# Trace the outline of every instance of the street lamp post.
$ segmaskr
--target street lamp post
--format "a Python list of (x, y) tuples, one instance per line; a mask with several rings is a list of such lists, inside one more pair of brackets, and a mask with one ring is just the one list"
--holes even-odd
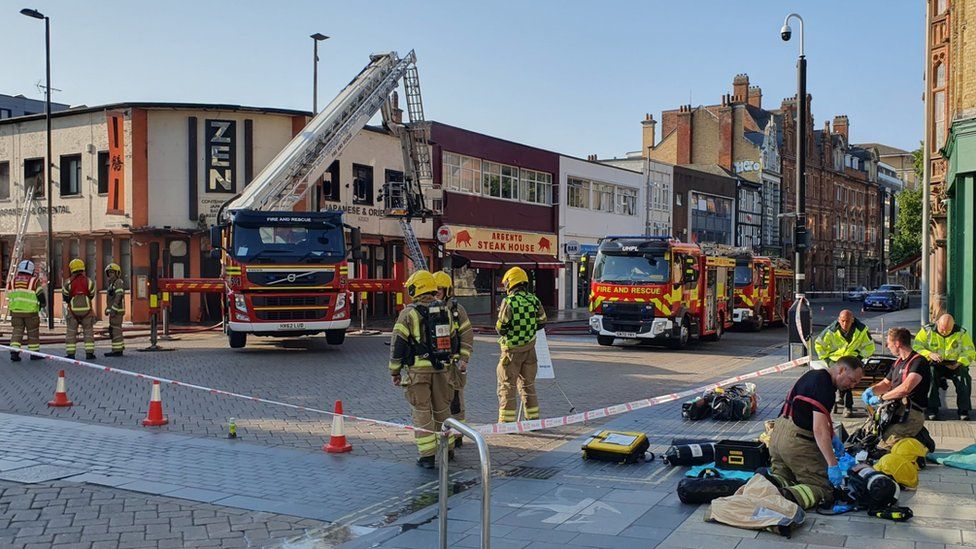
[(54, 263), (53, 246), (53, 218), (51, 174), (52, 156), (51, 121), (51, 75), (50, 52), (50, 18), (36, 10), (26, 8), (19, 11), (23, 15), (44, 21), (45, 27), (46, 88), (46, 103), (45, 107), (46, 131), (46, 160), (44, 168), (45, 192), (47, 200), (47, 220), (48, 224), (47, 239), (47, 274), (48, 280), (47, 305), (48, 329), (54, 329), (54, 309), (53, 290), (54, 276), (53, 267)]
[[(795, 280), (795, 296), (796, 310), (800, 311), (800, 304), (804, 297), (806, 251), (808, 244), (808, 237), (805, 214), (805, 184), (807, 116), (806, 63), (804, 48), (804, 23), (802, 17), (795, 13), (791, 13), (785, 18), (780, 37), (786, 42), (792, 38), (792, 30), (788, 23), (792, 17), (799, 21), (799, 52), (797, 64), (797, 86), (796, 159), (795, 171), (796, 175), (795, 195), (796, 199), (796, 213), (794, 237), (795, 262), (794, 266)], [(804, 327), (802, 320), (796, 331), (801, 334)], [(804, 357), (808, 349), (804, 348)]]
[(317, 105), (317, 66), (319, 58), (317, 53), (318, 49), (318, 45), (320, 41), (327, 40), (329, 37), (320, 33), (316, 33), (309, 36), (313, 39), (313, 112), (313, 116), (318, 114)]

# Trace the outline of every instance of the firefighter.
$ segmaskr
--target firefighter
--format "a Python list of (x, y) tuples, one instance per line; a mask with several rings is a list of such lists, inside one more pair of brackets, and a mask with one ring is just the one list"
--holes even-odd
[(125, 310), (124, 305), (125, 290), (121, 275), (121, 267), (115, 263), (110, 263), (105, 269), (108, 284), (106, 291), (108, 302), (109, 331), (111, 336), (112, 348), (111, 352), (104, 354), (108, 357), (123, 357), (124, 343), (122, 325)]
[[(862, 322), (855, 318), (852, 311), (846, 309), (841, 311), (836, 321), (828, 326), (815, 340), (815, 349), (819, 358), (829, 364), (835, 362), (843, 356), (853, 356), (863, 360), (871, 356), (875, 351), (876, 347), (869, 330)], [(846, 419), (853, 415), (853, 397), (852, 390), (839, 391), (838, 402), (834, 408), (844, 406), (843, 414)]]
[[(443, 271), (438, 271), (433, 274), (438, 290), (437, 299), (445, 303), (451, 316), (454, 333), (452, 337), (452, 354), (451, 383), (454, 390), (451, 405), (451, 416), (459, 421), (464, 422), (466, 417), (464, 390), (466, 385), (467, 367), (472, 353), (474, 335), (471, 323), (464, 307), (458, 303), (453, 291), (453, 282), (449, 274)], [(463, 437), (457, 437), (455, 441), (455, 447), (461, 447)]]
[(525, 420), (538, 419), (540, 414), (538, 399), (535, 390), (535, 382), (538, 366), (535, 348), (536, 332), (544, 327), (546, 315), (538, 297), (528, 291), (528, 276), (521, 267), (513, 267), (503, 275), (502, 284), (507, 293), (500, 307), (496, 324), (501, 350), (501, 356), (496, 370), (498, 386), (499, 410), (499, 422), (510, 422), (516, 420), (517, 387), (521, 389)]
[(965, 329), (955, 324), (954, 317), (950, 314), (943, 314), (934, 325), (929, 323), (917, 333), (912, 348), (929, 361), (933, 369), (926, 415), (927, 420), (937, 420), (941, 402), (939, 388), (948, 388), (947, 379), (952, 381), (956, 391), (957, 411), (960, 420), (968, 421), (971, 410), (971, 398), (972, 380), (968, 368), (976, 358), (976, 352), (972, 338)]
[(95, 296), (95, 283), (85, 275), (85, 263), (76, 257), (69, 262), (70, 277), (66, 280), (62, 288), (62, 294), (68, 309), (66, 321), (67, 326), (66, 339), (66, 357), (74, 358), (76, 350), (76, 345), (79, 329), (83, 330), (86, 359), (95, 359), (94, 329), (95, 315), (92, 307)]
[(842, 356), (827, 369), (810, 369), (798, 379), (788, 395), (780, 417), (775, 420), (769, 444), (771, 463), (767, 478), (778, 486), (782, 495), (806, 509), (833, 502), (833, 487), (841, 483), (844, 475), (838, 466), (838, 454), (843, 451), (843, 445), (834, 433), (830, 412), (836, 391), (850, 389), (858, 383), (863, 375), (863, 364), (856, 356)]
[[(432, 274), (424, 269), (412, 274), (406, 281), (405, 290), (412, 303), (405, 306), (394, 324), (389, 369), (393, 385), (404, 387), (406, 399), (411, 406), (413, 425), (425, 431), (414, 431), (419, 455), (417, 464), (426, 469), (434, 468), (439, 433), (444, 420), (450, 417), (453, 392), (450, 380), (450, 367), (453, 356), (451, 342), (454, 331), (450, 315), (443, 303), (436, 300), (437, 286)], [(454, 436), (448, 442), (453, 448)]]
[(917, 438), (924, 427), (925, 416), (924, 412), (928, 402), (931, 377), (931, 369), (926, 359), (912, 348), (912, 336), (909, 330), (904, 328), (893, 328), (888, 331), (886, 343), (889, 350), (896, 358), (886, 378), (866, 390), (862, 395), (862, 400), (869, 406), (878, 406), (887, 401), (897, 400), (901, 402), (902, 412), (893, 414), (896, 419), (881, 432), (878, 448), (889, 449), (898, 441), (905, 438)]
[[(21, 348), (25, 333), (29, 351), (37, 352), (40, 348), (39, 339), (39, 329), (40, 325), (39, 312), (42, 307), (46, 306), (46, 295), (43, 287), (35, 275), (35, 265), (33, 261), (23, 260), (18, 264), (16, 273), (11, 287), (7, 294), (12, 327), (10, 342), (11, 347), (19, 350), (10, 352), (10, 359), (15, 362), (21, 360), (19, 349)], [(31, 354), (30, 360), (41, 360), (45, 357)]]

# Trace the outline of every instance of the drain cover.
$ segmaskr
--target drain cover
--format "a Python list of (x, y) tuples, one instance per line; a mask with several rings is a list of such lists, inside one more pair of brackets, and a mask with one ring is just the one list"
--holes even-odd
[(51, 481), (88, 472), (87, 470), (53, 465), (37, 465), (0, 473), (0, 479), (10, 481), (30, 484)]
[(560, 470), (556, 468), (547, 468), (523, 466), (518, 466), (511, 469), (497, 473), (499, 477), (512, 477), (529, 478), (543, 480), (549, 479), (557, 474)]

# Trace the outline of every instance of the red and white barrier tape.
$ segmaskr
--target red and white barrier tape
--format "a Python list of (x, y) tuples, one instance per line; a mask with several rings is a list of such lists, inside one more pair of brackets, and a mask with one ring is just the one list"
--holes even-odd
[[(487, 435), (498, 434), (521, 433), (570, 425), (617, 415), (670, 402), (697, 395), (724, 386), (729, 385), (775, 373), (779, 373), (810, 362), (810, 357), (806, 356), (795, 360), (782, 363), (756, 371), (732, 377), (707, 385), (675, 393), (619, 404), (575, 414), (551, 418), (481, 425), (474, 427), (479, 433)], [(412, 431), (439, 435), (443, 433), (398, 423), (345, 414), (248, 395), (213, 388), (91, 363), (75, 359), (70, 359), (49, 354), (14, 348), (0, 344), (0, 348), (43, 357), (53, 360), (109, 373), (116, 373), (136, 378), (204, 391), (217, 395), (226, 396), (332, 416), (339, 416), (351, 420)]]
[(650, 407), (698, 395), (716, 388), (767, 375), (784, 371), (810, 362), (810, 357), (806, 356), (798, 359), (773, 366), (749, 373), (728, 378), (715, 383), (671, 394), (619, 404), (575, 414), (560, 417), (483, 425), (473, 428), (479, 432), (486, 435), (495, 434), (520, 433), (569, 425), (612, 416), (636, 410)]

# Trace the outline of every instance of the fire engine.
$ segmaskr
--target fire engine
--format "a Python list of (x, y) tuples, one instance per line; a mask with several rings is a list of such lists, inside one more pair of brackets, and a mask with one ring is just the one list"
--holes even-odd
[[(329, 344), (341, 344), (350, 325), (351, 291), (398, 291), (396, 278), (380, 280), (352, 280), (347, 255), (360, 259), (360, 229), (343, 224), (342, 212), (308, 211), (305, 198), (315, 183), (351, 140), (377, 112), (382, 112), (385, 125), (400, 138), (404, 161), (404, 181), (387, 182), (383, 187), (384, 215), (398, 218), (413, 268), (426, 269), (426, 263), (409, 220), (429, 217), (433, 212), (425, 207), (423, 187), (431, 187), (432, 175), (428, 142), (429, 126), (424, 119), (414, 51), (402, 58), (394, 52), (371, 55), (369, 64), (269, 163), (241, 193), (226, 203), (218, 214), (218, 224), (211, 228), (210, 237), (213, 256), (222, 258), (222, 279), (224, 283), (224, 326), (231, 348), (245, 347), (248, 334), (291, 337), (325, 332)], [(396, 91), (402, 79), (407, 99), (409, 124), (401, 124), (393, 114)]]
[(783, 321), (793, 301), (793, 272), (789, 263), (784, 260), (754, 255), (747, 251), (740, 251), (734, 254), (736, 263), (735, 272), (735, 294), (733, 320), (737, 326), (745, 326), (757, 331), (770, 324)]
[(612, 345), (616, 339), (631, 339), (648, 343), (662, 343), (677, 349), (683, 348), (693, 339), (718, 340), (732, 324), (731, 311), (735, 261), (731, 258), (716, 254), (696, 244), (683, 243), (670, 237), (648, 236), (609, 236), (601, 239), (594, 265), (589, 304), (591, 314), (590, 327), (601, 345)]

